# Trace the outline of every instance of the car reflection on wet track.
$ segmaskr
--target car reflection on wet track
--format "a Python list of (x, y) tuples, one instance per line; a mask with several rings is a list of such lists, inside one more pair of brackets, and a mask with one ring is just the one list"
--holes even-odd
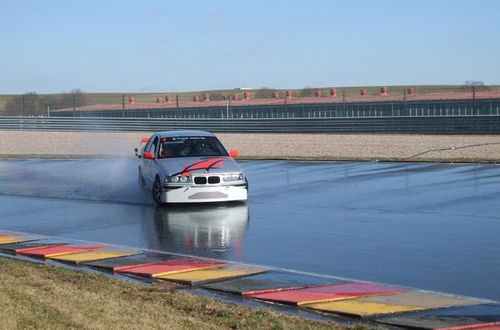
[(232, 249), (236, 258), (240, 257), (245, 234), (249, 221), (248, 206), (244, 203), (228, 203), (221, 205), (209, 205), (162, 207), (156, 207), (154, 214), (154, 221), (144, 222), (146, 236), (151, 238), (149, 242), (150, 248), (163, 251), (168, 250), (184, 254), (204, 256), (223, 259), (229, 257)]

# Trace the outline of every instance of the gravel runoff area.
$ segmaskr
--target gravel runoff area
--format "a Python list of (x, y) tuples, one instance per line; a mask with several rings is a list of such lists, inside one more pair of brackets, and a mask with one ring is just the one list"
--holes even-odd
[[(392, 161), (432, 161), (455, 162), (500, 162), (500, 135), (423, 135), (401, 134), (282, 134), (222, 133), (217, 135), (228, 149), (236, 148), (240, 150), (242, 159), (285, 159), (308, 160), (369, 160)], [(0, 158), (17, 157), (59, 157), (63, 158), (132, 156), (134, 148), (139, 145), (141, 137), (150, 135), (152, 133), (70, 132), (20, 131), (0, 131)]]

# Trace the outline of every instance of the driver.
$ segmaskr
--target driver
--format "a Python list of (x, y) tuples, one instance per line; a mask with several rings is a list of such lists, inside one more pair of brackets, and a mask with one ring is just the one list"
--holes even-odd
[(160, 156), (161, 158), (165, 158), (172, 157), (173, 155), (172, 150), (168, 144), (166, 143), (162, 143), (161, 145)]
[(193, 148), (197, 155), (209, 155), (213, 152), (212, 151), (209, 145), (204, 141), (198, 141), (197, 143), (193, 144)]
[(190, 156), (192, 152), (192, 147), (190, 142), (186, 141), (182, 144), (182, 146), (178, 152), (179, 156), (183, 157)]

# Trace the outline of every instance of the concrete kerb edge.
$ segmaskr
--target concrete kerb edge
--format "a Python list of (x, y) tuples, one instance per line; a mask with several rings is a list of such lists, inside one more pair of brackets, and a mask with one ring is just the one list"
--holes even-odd
[[(203, 289), (197, 286), (189, 286), (181, 285), (177, 287), (169, 287), (168, 290), (186, 290), (191, 294), (221, 301), (232, 304), (241, 305), (260, 310), (270, 310), (309, 319), (317, 319), (345, 324), (350, 324), (360, 322), (367, 322), (373, 326), (380, 325), (374, 317), (357, 317), (353, 315), (345, 315), (341, 313), (331, 313), (294, 306), (289, 306), (275, 303), (268, 301), (261, 301), (252, 299), (239, 301), (234, 295), (220, 293), (216, 294), (210, 290)], [(68, 264), (56, 260), (52, 260), (44, 258), (40, 259), (0, 253), (0, 257), (15, 259), (40, 265), (45, 265), (63, 268), (71, 271), (84, 272), (90, 274), (103, 276), (109, 279), (142, 285), (155, 287), (162, 289), (161, 280), (150, 279), (113, 273), (83, 265), (74, 264)], [(290, 269), (267, 267), (263, 265), (250, 264), (246, 264), (230, 261), (224, 261), (228, 264), (264, 268), (270, 271), (279, 271), (304, 275), (316, 276), (326, 279), (331, 278), (331, 279), (362, 283), (384, 285), (404, 290), (431, 293), (450, 297), (474, 300), (479, 304), (499, 303), (495, 301), (471, 297), (417, 289), (398, 285), (394, 285), (321, 274), (309, 272), (303, 272)], [(71, 239), (67, 239), (67, 242), (99, 244), (106, 248), (112, 248), (123, 249), (131, 251), (143, 252), (151, 252), (169, 254), (184, 257), (189, 257), (206, 260), (214, 260), (221, 261), (216, 259), (149, 249), (133, 248), (117, 244), (109, 244), (85, 240)], [(47, 239), (56, 238), (65, 241), (64, 237), (47, 236), (25, 232), (3, 230), (1, 232), (20, 235), (35, 235), (40, 239)]]
[[(268, 271), (279, 271), (303, 275), (307, 275), (327, 279), (337, 280), (349, 282), (354, 282), (379, 285), (384, 285), (407, 290), (430, 293), (451, 297), (467, 299), (473, 299), (485, 303), (500, 303), (500, 302), (492, 300), (462, 295), (453, 294), (436, 291), (419, 289), (411, 287), (378, 282), (338, 276), (321, 274), (312, 272), (308, 272), (285, 268), (278, 268), (259, 264), (243, 263), (234, 261), (211, 258), (173, 252), (167, 251), (162, 251), (153, 249), (135, 248), (118, 244), (97, 242), (96, 241), (84, 240), (35, 234), (28, 232), (20, 232), (16, 231), (2, 230), (2, 232), (20, 235), (34, 235), (38, 236), (38, 239), (53, 239), (66, 240), (70, 242), (92, 244), (101, 245), (108, 247), (132, 251), (143, 252), (148, 252), (162, 254), (168, 254), (188, 258), (193, 258), (210, 261), (223, 261), (228, 264), (268, 269)], [(50, 264), (57, 265), (65, 263), (49, 260)], [(80, 268), (84, 270), (89, 267), (78, 266), (70, 267), (71, 269)]]

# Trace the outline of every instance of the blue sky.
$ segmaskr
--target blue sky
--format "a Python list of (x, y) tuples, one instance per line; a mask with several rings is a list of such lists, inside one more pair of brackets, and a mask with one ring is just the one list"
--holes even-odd
[(88, 92), (152, 92), (255, 87), (296, 88), (322, 86), (405, 85), (416, 84), (460, 84), (467, 80), (481, 80), (488, 84), (500, 84), (500, 0), (455, 1), (439, 0), (406, 1), (402, 0), (314, 1), (232, 1), (228, 0), (194, 1), (134, 1), (0, 0), (0, 94), (19, 93), (34, 91), (41, 93), (56, 93), (78, 88)]

